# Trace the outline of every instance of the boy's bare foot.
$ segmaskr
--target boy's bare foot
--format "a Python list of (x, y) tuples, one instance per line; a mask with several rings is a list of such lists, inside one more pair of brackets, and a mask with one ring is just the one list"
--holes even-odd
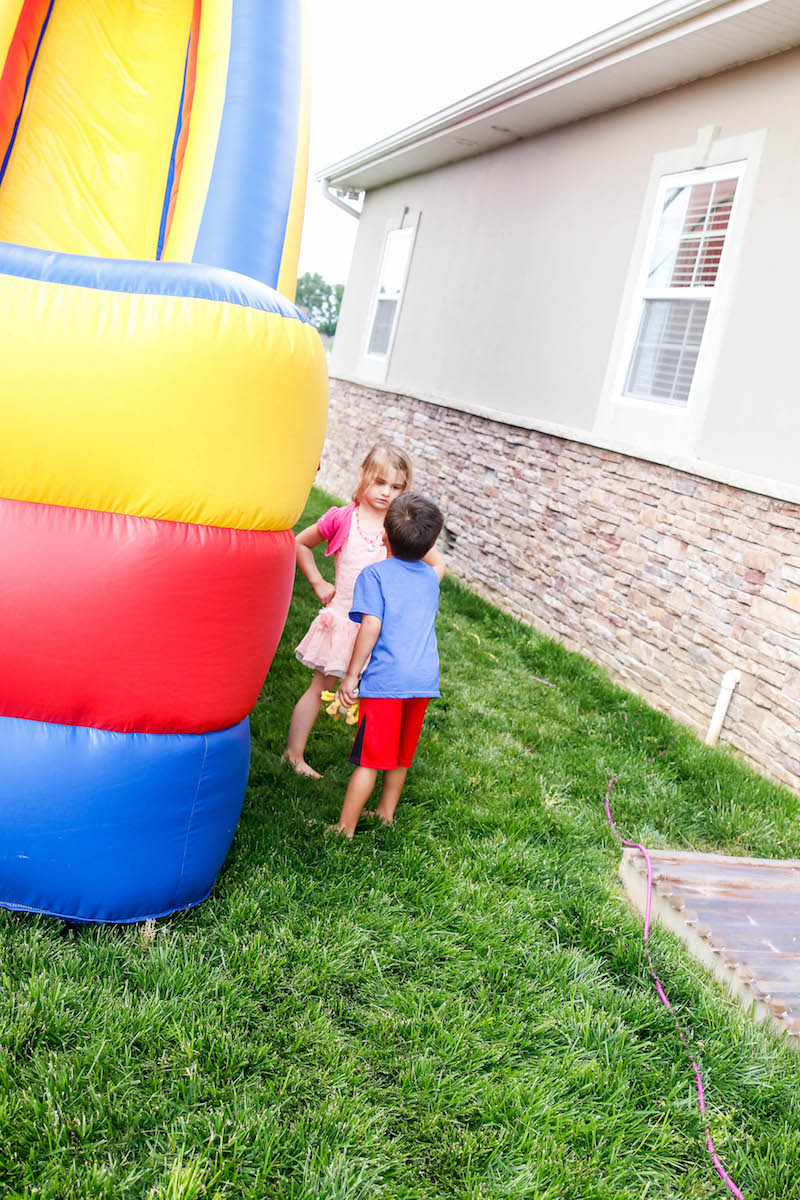
[(292, 756), (287, 748), (282, 755), (280, 761), (288, 763), (298, 775), (318, 779), (322, 778), (322, 775), (309, 766), (302, 757), (298, 759)]

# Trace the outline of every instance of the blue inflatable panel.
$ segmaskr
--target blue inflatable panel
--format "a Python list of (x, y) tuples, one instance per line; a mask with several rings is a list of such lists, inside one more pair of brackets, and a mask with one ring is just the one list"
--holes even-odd
[(249, 769), (249, 721), (207, 735), (121, 733), (0, 717), (0, 906), (46, 914), (81, 922), (135, 922), (192, 906), (206, 898), (229, 849), (242, 806)]
[(156, 263), (140, 260), (124, 260), (59, 253), (8, 243), (0, 242), (0, 273), (26, 279), (111, 292), (206, 299), (275, 313), (310, 325), (309, 320), (291, 301), (261, 282), (226, 269), (186, 263)]
[(232, 24), (226, 100), (206, 204), (193, 256), (195, 262), (222, 266), (261, 280), (271, 287), (277, 287), (293, 182), (299, 122), (302, 45), (301, 6), (291, 0), (237, 0)]

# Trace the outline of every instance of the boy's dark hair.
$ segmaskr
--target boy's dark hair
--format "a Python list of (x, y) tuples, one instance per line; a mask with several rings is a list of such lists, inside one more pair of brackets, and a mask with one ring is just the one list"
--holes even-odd
[(444, 521), (441, 511), (431, 500), (417, 492), (406, 492), (392, 501), (385, 518), (385, 530), (394, 557), (406, 561), (421, 560), (434, 544), (441, 531)]

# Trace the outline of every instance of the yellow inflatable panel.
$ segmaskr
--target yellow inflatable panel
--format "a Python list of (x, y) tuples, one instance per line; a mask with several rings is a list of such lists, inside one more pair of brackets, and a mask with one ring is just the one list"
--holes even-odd
[(197, 55), (196, 77), (188, 136), (182, 168), (181, 188), (178, 193), (170, 231), (165, 242), (162, 258), (167, 261), (192, 261), (214, 162), (226, 93), (232, 10), (232, 0), (203, 0)]
[[(5, 498), (241, 529), (287, 529), (298, 519), (314, 479), (324, 439), (327, 401), (327, 363), (317, 331), (302, 320), (240, 304), (190, 297), (114, 292), (7, 276), (0, 297), (0, 359), (4, 382), (0, 395), (0, 474)], [(41, 329), (48, 330), (47, 355), (41, 353)]]
[[(193, 6), (192, 0), (151, 0), (137, 6), (136, 20), (131, 19), (131, 7), (116, 0), (60, 0), (54, 4), (31, 78), (12, 153), (3, 181), (0, 211), (0, 240), (63, 252), (123, 258), (155, 258), (175, 126), (179, 109)], [(70, 74), (64, 72), (64, 61), (70, 62)]]
[(294, 176), (283, 250), (276, 289), (293, 301), (296, 295), (297, 273), (304, 213), (308, 168), (311, 91), (310, 86), (310, 40), (308, 32), (308, 5), (304, 3), (302, 9), (304, 35), (303, 40), (303, 70), (301, 76), (301, 103)]

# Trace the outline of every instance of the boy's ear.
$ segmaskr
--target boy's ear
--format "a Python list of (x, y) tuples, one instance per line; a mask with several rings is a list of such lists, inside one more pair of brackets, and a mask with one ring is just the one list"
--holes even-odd
[(391, 554), (391, 547), (388, 536), (387, 532), (384, 525), (382, 532), (382, 540), (383, 544), (386, 549), (388, 554)]

